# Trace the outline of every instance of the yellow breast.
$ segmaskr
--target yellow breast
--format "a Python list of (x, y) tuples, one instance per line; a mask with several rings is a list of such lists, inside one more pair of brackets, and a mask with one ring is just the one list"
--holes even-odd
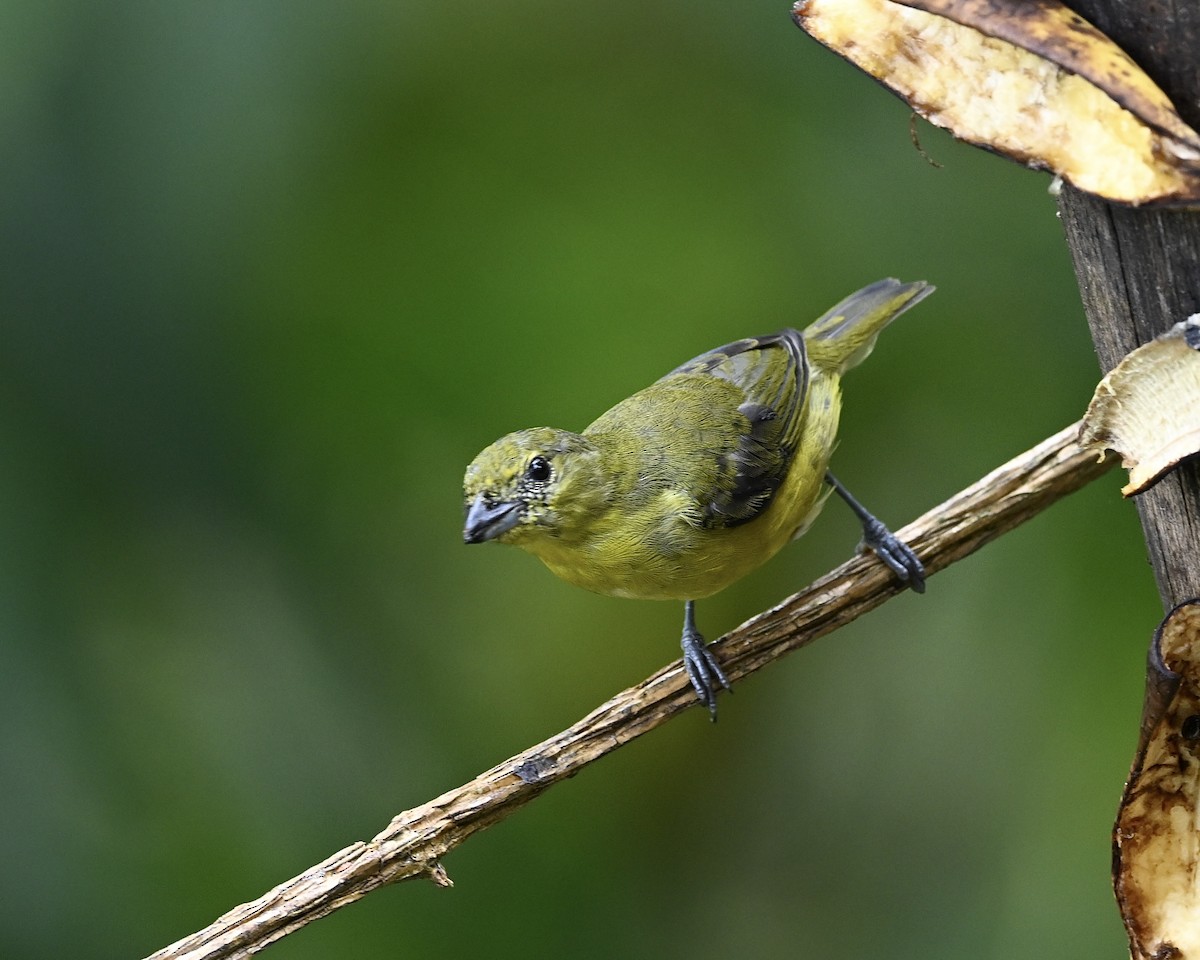
[(523, 545), (560, 578), (596, 593), (638, 599), (694, 600), (704, 598), (720, 591), (764, 563), (808, 527), (821, 508), (828, 490), (824, 480), (837, 429), (840, 410), (840, 393), (836, 376), (815, 376), (811, 385), (805, 430), (786, 477), (765, 510), (749, 522), (733, 526), (701, 526), (701, 506), (679, 490), (666, 489), (649, 498), (643, 495), (614, 502), (588, 525), (588, 536), (570, 544), (550, 537)]

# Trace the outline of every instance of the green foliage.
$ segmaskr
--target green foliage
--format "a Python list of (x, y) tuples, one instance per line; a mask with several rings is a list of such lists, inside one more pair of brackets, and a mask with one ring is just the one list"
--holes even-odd
[[(558, 582), (527, 555), (461, 546), (461, 471), (475, 451), (506, 430), (543, 422), (575, 430), (682, 359), (722, 342), (805, 322), (848, 292), (882, 275), (929, 279), (940, 291), (889, 333), (870, 363), (848, 375), (837, 474), (895, 526), (1082, 414), (1097, 373), (1046, 179), (918, 128), (934, 169), (911, 146), (906, 109), (791, 26), (787, 2), (455, 5), (413, 2), (157, 4), (12, 1), (0, 13), (2, 268), (0, 287), (0, 814), (0, 956), (144, 956), (574, 719), (677, 654), (677, 607), (594, 597)], [(546, 796), (447, 859), (453, 891), (412, 884), (379, 894), (272, 947), (268, 956), (723, 957), (1121, 957), (1124, 947), (1108, 887), (1108, 831), (1135, 737), (1144, 646), (1160, 614), (1132, 506), (1120, 502), (1114, 476), (861, 622), (739, 688), (714, 729), (699, 709)], [(803, 542), (705, 605), (705, 627), (714, 636), (846, 557), (859, 536), (850, 515), (829, 509)]]

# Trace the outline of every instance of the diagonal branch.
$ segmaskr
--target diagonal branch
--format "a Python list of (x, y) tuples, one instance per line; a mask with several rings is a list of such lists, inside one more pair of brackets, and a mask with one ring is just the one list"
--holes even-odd
[[(679, 660), (637, 685), (622, 692), (567, 729), (479, 775), (475, 779), (397, 817), (371, 841), (354, 843), (251, 902), (238, 906), (206, 928), (154, 954), (147, 960), (221, 960), (247, 957), (289, 933), (389, 883), (426, 875), (439, 885), (450, 885), (438, 859), (476, 832), (498, 822), (554, 784), (697, 703)], [(1115, 459), (1100, 463), (1076, 444), (1077, 423), (1021, 454), (898, 532), (917, 552), (932, 575), (1037, 514), (1106, 471)], [(731, 681), (736, 681), (870, 611), (903, 589), (886, 567), (870, 555), (858, 555), (775, 607), (756, 616), (717, 641), (715, 649)]]

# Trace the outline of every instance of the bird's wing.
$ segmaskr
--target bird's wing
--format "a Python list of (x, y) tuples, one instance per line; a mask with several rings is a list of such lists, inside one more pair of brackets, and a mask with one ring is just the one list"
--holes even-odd
[(717, 455), (716, 484), (701, 497), (704, 526), (734, 526), (750, 521), (764, 511), (785, 478), (799, 443), (809, 382), (809, 367), (802, 333), (789, 329), (769, 336), (739, 340), (696, 357), (658, 381), (682, 384), (693, 377), (713, 377), (733, 385), (743, 398), (737, 408), (738, 424), (711, 453)]

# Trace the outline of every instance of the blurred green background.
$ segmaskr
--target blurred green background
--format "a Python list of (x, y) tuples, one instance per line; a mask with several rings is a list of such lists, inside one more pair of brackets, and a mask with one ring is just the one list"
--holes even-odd
[[(905, 106), (793, 27), (786, 2), (518, 2), (473, 8), (427, 0), (163, 3), (8, 0), (0, 9), (0, 246), (0, 859), (0, 956), (140, 958), (571, 722), (677, 655), (679, 606), (593, 597), (556, 580), (527, 554), (461, 545), (461, 470), (483, 445), (510, 429), (543, 424), (576, 428), (687, 358), (730, 339), (807, 322), (844, 294), (884, 275), (933, 281), (940, 291), (887, 332), (871, 360), (850, 376), (836, 471), (887, 521), (900, 525), (1082, 414), (1098, 374), (1046, 177), (959, 145), (922, 122), (916, 151)], [(381, 891), (269, 949), (278, 960), (337, 956), (983, 958), (1127, 955), (1109, 887), (1109, 829), (1136, 737), (1145, 644), (1161, 613), (1135, 515), (1113, 474), (884, 609), (741, 685), (714, 728), (697, 709), (588, 770), (446, 858), (453, 890), (413, 883)], [(859, 536), (849, 512), (833, 504), (803, 543), (699, 609), (712, 638), (846, 558)]]

